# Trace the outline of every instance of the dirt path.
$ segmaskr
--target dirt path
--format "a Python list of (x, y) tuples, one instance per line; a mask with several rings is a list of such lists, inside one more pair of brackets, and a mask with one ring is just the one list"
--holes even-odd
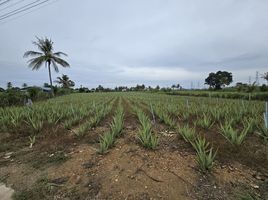
[(91, 177), (99, 186), (99, 193), (96, 195), (97, 199), (191, 199), (188, 192), (195, 181), (195, 177), (192, 172), (192, 166), (189, 164), (192, 159), (191, 157), (183, 157), (176, 151), (167, 154), (165, 149), (153, 151), (145, 150), (139, 143), (136, 137), (139, 125), (135, 116), (131, 112), (129, 103), (123, 98), (123, 104), (125, 112), (125, 124), (123, 132), (123, 137), (119, 138), (114, 148), (113, 148), (104, 156), (97, 155), (97, 164), (92, 167), (90, 171)]

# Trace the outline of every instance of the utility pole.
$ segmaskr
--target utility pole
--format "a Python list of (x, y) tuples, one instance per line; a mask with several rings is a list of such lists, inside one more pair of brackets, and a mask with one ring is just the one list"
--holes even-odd
[(259, 73), (260, 72), (256, 71), (256, 78), (255, 82), (256, 80), (256, 85), (259, 86)]

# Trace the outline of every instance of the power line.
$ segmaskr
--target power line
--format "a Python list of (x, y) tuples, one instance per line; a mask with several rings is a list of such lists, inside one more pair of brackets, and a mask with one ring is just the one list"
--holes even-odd
[[(13, 16), (22, 12), (24, 12), (28, 10), (43, 4), (49, 1), (50, 0), (45, 0), (41, 2), (36, 4), (29, 7), (27, 7), (23, 9), (21, 9), (15, 12), (11, 11), (13, 12), (7, 15), (6, 14), (2, 16), (0, 16), (0, 21), (4, 20), (5, 19)], [(38, 0), (36, 1), (41, 1), (39, 0)]]
[(12, 7), (16, 5), (21, 3), (22, 2), (26, 0), (21, 0), (17, 2), (9, 5), (10, 6), (3, 7), (5, 8), (0, 9), (0, 12), (7, 9)]
[(0, 6), (5, 4), (9, 2), (11, 0), (6, 0), (2, 2), (0, 2)]
[(17, 19), (31, 13), (36, 11), (42, 8), (55, 3), (59, 0), (55, 0), (51, 2), (44, 5), (40, 6), (37, 8), (30, 10), (32, 11), (26, 12), (23, 14), (19, 15), (16, 17), (14, 17), (8, 20), (3, 21), (5, 22), (0, 22), (0, 25), (5, 24), (9, 22)]
[(2, 15), (0, 15), (0, 19), (6, 16), (10, 15), (26, 8), (31, 6), (32, 5), (33, 5), (41, 1), (42, 0), (34, 0), (36, 1), (27, 4), (16, 9), (6, 13)]

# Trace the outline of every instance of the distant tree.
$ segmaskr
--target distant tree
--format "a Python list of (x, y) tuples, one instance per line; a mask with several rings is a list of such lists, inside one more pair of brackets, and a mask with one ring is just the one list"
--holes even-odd
[(28, 87), (27, 83), (23, 83), (22, 86), (24, 88)]
[[(91, 91), (86, 87), (82, 87), (84, 86), (80, 85), (80, 88), (77, 90), (81, 93), (85, 93), (86, 91), (86, 93)], [(95, 90), (95, 89), (94, 88), (94, 90)]]
[(96, 91), (103, 91), (104, 89), (104, 87), (100, 85), (96, 88)]
[(119, 86), (117, 89), (117, 91), (127, 91), (128, 89), (128, 87), (126, 86)]
[(68, 88), (67, 89), (71, 87), (74, 87), (75, 85), (75, 83), (71, 80), (70, 80), (68, 76), (63, 74), (62, 77), (57, 77), (57, 80), (55, 82), (59, 84), (64, 88)]
[(180, 84), (174, 84), (170, 87), (174, 90), (175, 89), (181, 89), (181, 88)]
[(251, 84), (249, 84), (248, 83), (247, 88), (246, 92), (251, 93), (255, 90), (257, 86), (256, 85), (256, 81)]
[(158, 90), (160, 90), (160, 86), (158, 84), (155, 89)]
[(29, 67), (33, 70), (38, 70), (45, 62), (45, 66), (48, 67), (50, 83), (50, 86), (52, 90), (52, 95), (54, 95), (53, 90), (52, 80), (51, 73), (51, 64), (56, 72), (60, 72), (57, 65), (61, 65), (63, 67), (69, 67), (70, 65), (66, 61), (61, 58), (62, 55), (66, 56), (68, 55), (62, 52), (55, 52), (54, 54), (53, 44), (52, 40), (47, 38), (44, 39), (36, 37), (37, 41), (32, 43), (41, 51), (39, 52), (33, 51), (29, 51), (25, 52), (23, 57), (34, 57), (28, 61), (29, 65)]
[(80, 94), (81, 93), (85, 92), (83, 86), (82, 88), (82, 84), (79, 89)]
[(224, 86), (228, 85), (233, 81), (232, 77), (232, 73), (225, 71), (219, 71), (215, 73), (210, 73), (208, 77), (205, 80), (205, 84), (209, 85), (212, 88), (216, 89), (220, 89)]
[(29, 87), (27, 90), (28, 93), (30, 98), (32, 99), (36, 99), (38, 95), (39, 92), (41, 92), (41, 89), (37, 87)]
[(247, 84), (246, 83), (238, 82), (237, 82), (235, 86), (236, 89), (240, 92), (241, 91), (245, 91), (247, 87)]
[(143, 83), (141, 86), (142, 91), (143, 90), (145, 89), (145, 85)]
[(137, 86), (135, 88), (136, 91), (144, 90), (145, 89), (145, 85), (143, 84), (141, 85), (137, 84)]
[(261, 76), (261, 77), (267, 81), (267, 86), (268, 84), (268, 72), (267, 72), (265, 73)]
[(164, 87), (160, 89), (161, 91), (166, 92), (170, 92), (171, 90), (171, 88), (169, 87)]
[(8, 82), (7, 85), (7, 89), (9, 90), (13, 88), (13, 86), (11, 82)]
[(263, 92), (268, 91), (268, 86), (264, 84), (263, 83), (260, 87), (260, 91), (261, 91)]

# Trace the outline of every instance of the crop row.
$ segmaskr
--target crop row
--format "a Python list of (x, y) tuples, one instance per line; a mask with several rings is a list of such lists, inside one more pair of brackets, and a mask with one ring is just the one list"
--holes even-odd
[(122, 102), (121, 97), (119, 101), (119, 106), (118, 106), (116, 111), (114, 115), (111, 123), (109, 132), (104, 133), (100, 138), (99, 144), (100, 142), (99, 149), (99, 153), (103, 153), (102, 154), (107, 152), (109, 148), (111, 148), (114, 144), (117, 138), (118, 138), (121, 136), (124, 124), (124, 110), (122, 106)]
[(18, 107), (0, 108), (0, 132), (19, 132), (24, 128), (28, 134), (37, 134), (43, 129), (44, 125), (56, 125), (63, 124), (64, 128), (69, 128), (79, 122), (84, 118), (88, 116), (93, 115), (101, 107), (111, 101), (111, 97), (103, 98), (103, 96), (98, 96), (83, 95), (79, 96), (68, 96), (56, 98), (48, 101), (44, 102), (37, 103), (32, 106), (28, 107)]

